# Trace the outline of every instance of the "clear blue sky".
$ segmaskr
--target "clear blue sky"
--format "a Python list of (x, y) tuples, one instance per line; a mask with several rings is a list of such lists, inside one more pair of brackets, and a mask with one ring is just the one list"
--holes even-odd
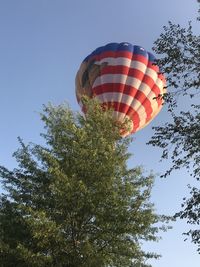
[[(135, 44), (141, 45), (150, 51), (154, 41), (160, 34), (163, 26), (167, 24), (168, 20), (185, 25), (187, 21), (195, 18), (197, 11), (197, 4), (195, 0), (170, 0), (166, 1), (154, 0), (142, 0), (138, 1), (130, 0), (121, 1), (117, 0), (78, 0), (0, 0), (0, 117), (0, 164), (11, 168), (16, 165), (11, 155), (18, 148), (17, 136), (21, 136), (25, 142), (33, 141), (37, 143), (42, 141), (38, 134), (42, 131), (42, 125), (37, 112), (41, 111), (42, 105), (52, 101), (55, 105), (67, 100), (73, 110), (79, 110), (74, 93), (74, 80), (76, 72), (82, 60), (95, 48), (110, 42), (120, 42), (125, 41)], [(188, 229), (186, 222), (175, 222), (173, 230), (162, 235), (163, 239), (158, 243), (147, 245), (145, 247), (162, 254), (162, 259), (152, 263), (154, 267), (199, 267), (200, 258), (194, 245), (189, 242), (184, 242), (184, 237), (180, 234)], [(188, 194), (187, 184), (193, 181), (184, 170), (174, 173), (164, 181), (157, 177), (152, 198), (155, 203), (158, 212), (172, 214), (179, 209), (184, 196)], [(130, 166), (143, 165), (147, 171), (152, 170), (157, 173), (162, 172), (168, 167), (168, 162), (159, 162), (160, 151), (145, 145), (152, 133), (151, 126), (167, 121), (168, 117), (165, 107), (153, 123), (135, 135), (135, 139), (129, 149), (134, 155), (130, 162)]]

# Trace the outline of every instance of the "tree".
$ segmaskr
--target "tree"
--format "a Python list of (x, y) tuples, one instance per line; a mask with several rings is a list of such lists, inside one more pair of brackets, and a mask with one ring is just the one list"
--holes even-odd
[(0, 216), (0, 267), (23, 267), (27, 266), (34, 267), (52, 266), (61, 267), (104, 267), (108, 266), (123, 267), (137, 266), (144, 267), (149, 265), (145, 263), (148, 258), (158, 258), (157, 254), (143, 251), (141, 247), (141, 241), (157, 241), (158, 223), (166, 219), (162, 216), (155, 214), (153, 206), (149, 201), (153, 180), (153, 175), (145, 177), (139, 167), (127, 169), (127, 161), (130, 156), (127, 150), (129, 139), (120, 139), (118, 127), (111, 118), (110, 112), (103, 112), (97, 103), (88, 101), (86, 120), (80, 115), (74, 113), (64, 105), (54, 107), (50, 105), (45, 107), (41, 117), (45, 124), (46, 132), (42, 135), (47, 145), (30, 144), (26, 145), (19, 137), (20, 147), (14, 154), (19, 166), (12, 171), (2, 166), (0, 170), (3, 185), (6, 191), (1, 197)]
[[(168, 110), (172, 116), (172, 122), (166, 123), (158, 127), (154, 127), (155, 133), (149, 142), (152, 146), (157, 146), (163, 149), (162, 158), (164, 159), (171, 158), (172, 162), (171, 168), (164, 173), (163, 178), (168, 175), (175, 169), (179, 169), (186, 167), (195, 178), (200, 182), (200, 107), (199, 103), (200, 87), (200, 36), (193, 34), (192, 25), (190, 22), (188, 28), (184, 28), (169, 21), (169, 25), (164, 27), (164, 31), (156, 41), (153, 48), (155, 52), (161, 56), (159, 63), (162, 67), (162, 71), (166, 74), (169, 88), (168, 93), (164, 96), (168, 105)], [(186, 218), (188, 223), (198, 226), (200, 222), (200, 190), (194, 186), (189, 186), (191, 197), (188, 199), (184, 198), (181, 211), (174, 216), (182, 219)], [(191, 237), (192, 241), (197, 245), (197, 250), (200, 254), (200, 231), (198, 227), (184, 234)], [(182, 111), (178, 114), (177, 107), (180, 111), (182, 102), (186, 103)], [(200, 15), (200, 8), (197, 13)], [(200, 16), (196, 19), (200, 20)], [(188, 103), (191, 103), (189, 107)]]

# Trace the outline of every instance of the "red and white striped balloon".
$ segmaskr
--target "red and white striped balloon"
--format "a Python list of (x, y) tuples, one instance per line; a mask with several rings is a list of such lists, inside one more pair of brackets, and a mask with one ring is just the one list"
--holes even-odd
[(140, 46), (132, 45), (129, 43), (111, 43), (98, 48), (85, 58), (78, 71), (76, 77), (76, 92), (77, 100), (84, 112), (84, 108), (81, 99), (83, 95), (86, 95), (98, 99), (103, 105), (113, 109), (113, 116), (118, 122), (122, 123), (127, 120), (129, 123), (128, 131), (122, 131), (121, 135), (126, 136), (139, 130), (144, 127), (158, 114), (162, 107), (163, 101), (162, 95), (166, 92), (166, 82), (163, 74), (160, 73), (159, 68), (155, 63), (155, 57)]

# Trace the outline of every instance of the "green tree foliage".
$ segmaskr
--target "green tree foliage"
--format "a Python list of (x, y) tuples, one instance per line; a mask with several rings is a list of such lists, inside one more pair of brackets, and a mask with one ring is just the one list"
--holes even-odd
[(174, 109), (177, 105), (177, 101), (179, 96), (185, 95), (189, 95), (191, 97), (198, 96), (200, 91), (198, 91), (200, 84), (200, 71), (199, 73), (200, 65), (200, 36), (194, 35), (192, 28), (192, 24), (189, 22), (188, 28), (183, 28), (178, 24), (174, 24), (171, 22), (169, 22), (168, 26), (164, 26), (164, 31), (156, 41), (155, 41), (153, 49), (156, 53), (162, 56), (158, 61), (163, 71), (167, 77), (167, 83), (170, 90), (165, 96), (167, 101), (169, 105), (170, 111)]
[[(159, 147), (163, 149), (162, 158), (172, 160), (171, 168), (162, 176), (166, 177), (175, 169), (179, 169), (186, 167), (191, 174), (200, 182), (200, 107), (199, 102), (200, 90), (200, 36), (193, 33), (192, 26), (190, 22), (187, 28), (183, 28), (179, 25), (169, 22), (169, 25), (164, 27), (164, 31), (156, 41), (154, 47), (155, 52), (160, 55), (159, 63), (162, 67), (162, 71), (166, 74), (169, 88), (167, 95), (165, 96), (168, 109), (172, 116), (172, 122), (166, 123), (158, 127), (154, 127), (155, 133), (148, 144)], [(188, 223), (199, 226), (200, 222), (200, 190), (195, 187), (190, 187), (191, 198), (185, 199), (182, 205), (182, 210), (175, 217), (186, 218)], [(191, 237), (193, 242), (197, 245), (198, 252), (200, 253), (200, 232), (199, 228), (192, 230), (185, 234)], [(185, 109), (178, 113), (179, 109)], [(199, 8), (198, 14), (200, 14)]]
[[(156, 241), (158, 229), (163, 227), (161, 222), (164, 218), (155, 214), (153, 206), (149, 201), (153, 180), (153, 175), (144, 176), (140, 167), (128, 169), (127, 161), (130, 156), (127, 150), (129, 139), (120, 139), (119, 130), (111, 118), (110, 112), (103, 112), (97, 104), (92, 102), (87, 105), (88, 112), (86, 118), (74, 113), (65, 105), (54, 107), (50, 105), (45, 107), (41, 117), (45, 125), (46, 131), (42, 136), (45, 141), (45, 145), (30, 144), (26, 145), (20, 138), (20, 147), (14, 154), (19, 166), (11, 171), (4, 167), (0, 168), (2, 182), (6, 191), (1, 197), (0, 216), (0, 267), (41, 267), (46, 266), (51, 267), (104, 267), (108, 266), (123, 267), (150, 266), (144, 262), (150, 258), (157, 258), (159, 255), (149, 252), (144, 252), (141, 247), (142, 241)], [(160, 221), (161, 226), (157, 228)]]

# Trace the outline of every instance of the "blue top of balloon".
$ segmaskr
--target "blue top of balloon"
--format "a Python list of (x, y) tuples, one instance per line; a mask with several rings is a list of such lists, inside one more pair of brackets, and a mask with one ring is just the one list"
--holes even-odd
[(101, 54), (102, 52), (111, 51), (115, 52), (116, 51), (126, 51), (130, 52), (134, 54), (139, 54), (147, 58), (148, 58), (149, 61), (153, 62), (155, 61), (155, 57), (152, 53), (148, 52), (142, 47), (137, 45), (132, 45), (131, 43), (125, 42), (121, 42), (123, 43), (108, 43), (107, 45), (103, 46), (100, 47), (95, 50), (89, 55), (84, 59), (84, 61), (88, 61), (89, 58), (93, 56)]

